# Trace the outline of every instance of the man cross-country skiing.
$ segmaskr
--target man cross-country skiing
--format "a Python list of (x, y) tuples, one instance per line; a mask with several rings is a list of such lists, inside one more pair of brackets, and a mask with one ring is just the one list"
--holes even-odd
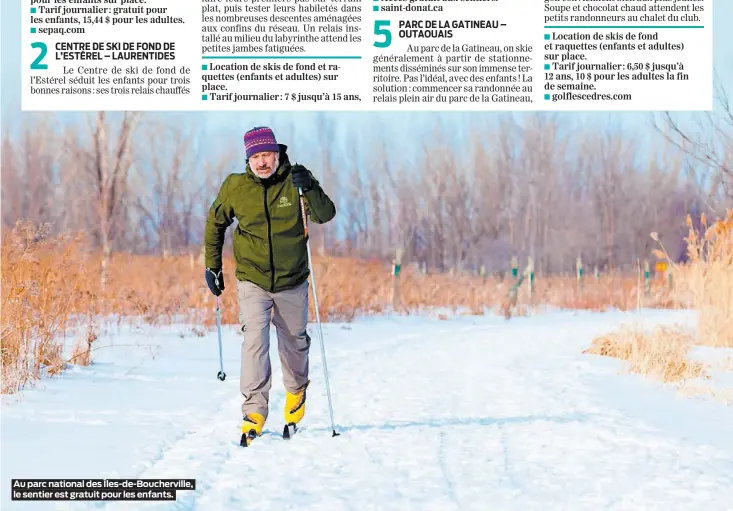
[(222, 250), (226, 229), (237, 219), (238, 223), (233, 232), (233, 252), (236, 263), (237, 295), (244, 338), (242, 343), (240, 390), (243, 396), (243, 445), (248, 445), (252, 438), (261, 435), (268, 413), (269, 394), (271, 389), (270, 336), (270, 320), (276, 328), (279, 354), (286, 393), (284, 416), (286, 424), (296, 424), (304, 417), (311, 340), (306, 331), (308, 315), (308, 256), (298, 188), (302, 188), (307, 216), (315, 223), (323, 224), (333, 219), (336, 213), (334, 204), (308, 169), (299, 164), (291, 165), (285, 145), (278, 143), (272, 130), (266, 127), (256, 127), (244, 134), (244, 143), (247, 161), (244, 173), (232, 173), (224, 181), (209, 211), (205, 227), (205, 275), (207, 284), (212, 293), (218, 297), (225, 288), (222, 267)]

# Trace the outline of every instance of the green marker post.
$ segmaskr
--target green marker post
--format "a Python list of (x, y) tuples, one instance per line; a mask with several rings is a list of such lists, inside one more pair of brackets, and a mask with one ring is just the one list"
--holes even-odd
[(583, 285), (582, 279), (583, 277), (584, 272), (582, 260), (580, 256), (576, 259), (576, 273), (578, 285), (579, 289), (582, 289)]
[(528, 281), (528, 285), (529, 297), (531, 301), (533, 291), (535, 274), (534, 271), (534, 265), (533, 258), (529, 256), (528, 260), (527, 271), (529, 277)]
[(393, 311), (396, 311), (399, 305), (400, 297), (399, 275), (400, 275), (402, 263), (402, 256), (403, 252), (402, 249), (397, 249), (396, 256), (393, 262), (392, 270), (393, 282), (393, 286), (392, 301)]

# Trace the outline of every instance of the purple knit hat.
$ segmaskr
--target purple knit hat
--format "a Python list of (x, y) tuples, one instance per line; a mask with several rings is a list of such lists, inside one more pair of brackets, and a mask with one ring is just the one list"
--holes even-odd
[(244, 141), (246, 152), (246, 158), (248, 159), (253, 155), (257, 153), (266, 151), (279, 152), (279, 145), (272, 130), (266, 127), (256, 127), (244, 133)]

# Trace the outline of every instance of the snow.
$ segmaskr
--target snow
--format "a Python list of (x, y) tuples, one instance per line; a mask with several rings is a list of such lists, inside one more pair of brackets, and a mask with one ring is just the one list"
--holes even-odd
[[(580, 353), (597, 336), (638, 318), (618, 311), (602, 313), (553, 311), (530, 317), (452, 316), (445, 320), (423, 316), (361, 318), (349, 324), (324, 324), (324, 336), (338, 437), (332, 438), (317, 330), (312, 328), (311, 384), (305, 419), (297, 436), (288, 442), (280, 438), (284, 397), (274, 328), (272, 332), (273, 386), (266, 434), (245, 450), (238, 445), (240, 423), (239, 367), (240, 333), (232, 327), (223, 328), (225, 382), (215, 379), (219, 368), (216, 331), (197, 337), (184, 325), (165, 328), (125, 328), (103, 335), (96, 343), (116, 346), (96, 351), (94, 365), (76, 368), (15, 396), (4, 396), (2, 411), (2, 509), (133, 509), (380, 510), (403, 509), (436, 510), (733, 510), (733, 408), (711, 398), (678, 396), (674, 388), (624, 372), (622, 361)], [(179, 491), (176, 503), (84, 502), (11, 502), (10, 478), (196, 478), (196, 491)], [(647, 324), (688, 324), (695, 318), (687, 311), (644, 311), (640, 315)]]

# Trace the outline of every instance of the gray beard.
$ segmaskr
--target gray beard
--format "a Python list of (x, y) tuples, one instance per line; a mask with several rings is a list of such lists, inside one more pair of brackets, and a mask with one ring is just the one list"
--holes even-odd
[(266, 179), (272, 176), (275, 172), (275, 170), (270, 169), (268, 173), (266, 175), (262, 175), (261, 172), (263, 171), (256, 171), (256, 174), (262, 179)]
[(269, 170), (268, 174), (264, 175), (259, 174), (262, 171), (256, 170), (255, 173), (262, 179), (266, 179), (272, 176), (276, 171), (279, 166), (279, 158), (277, 158), (272, 169)]

